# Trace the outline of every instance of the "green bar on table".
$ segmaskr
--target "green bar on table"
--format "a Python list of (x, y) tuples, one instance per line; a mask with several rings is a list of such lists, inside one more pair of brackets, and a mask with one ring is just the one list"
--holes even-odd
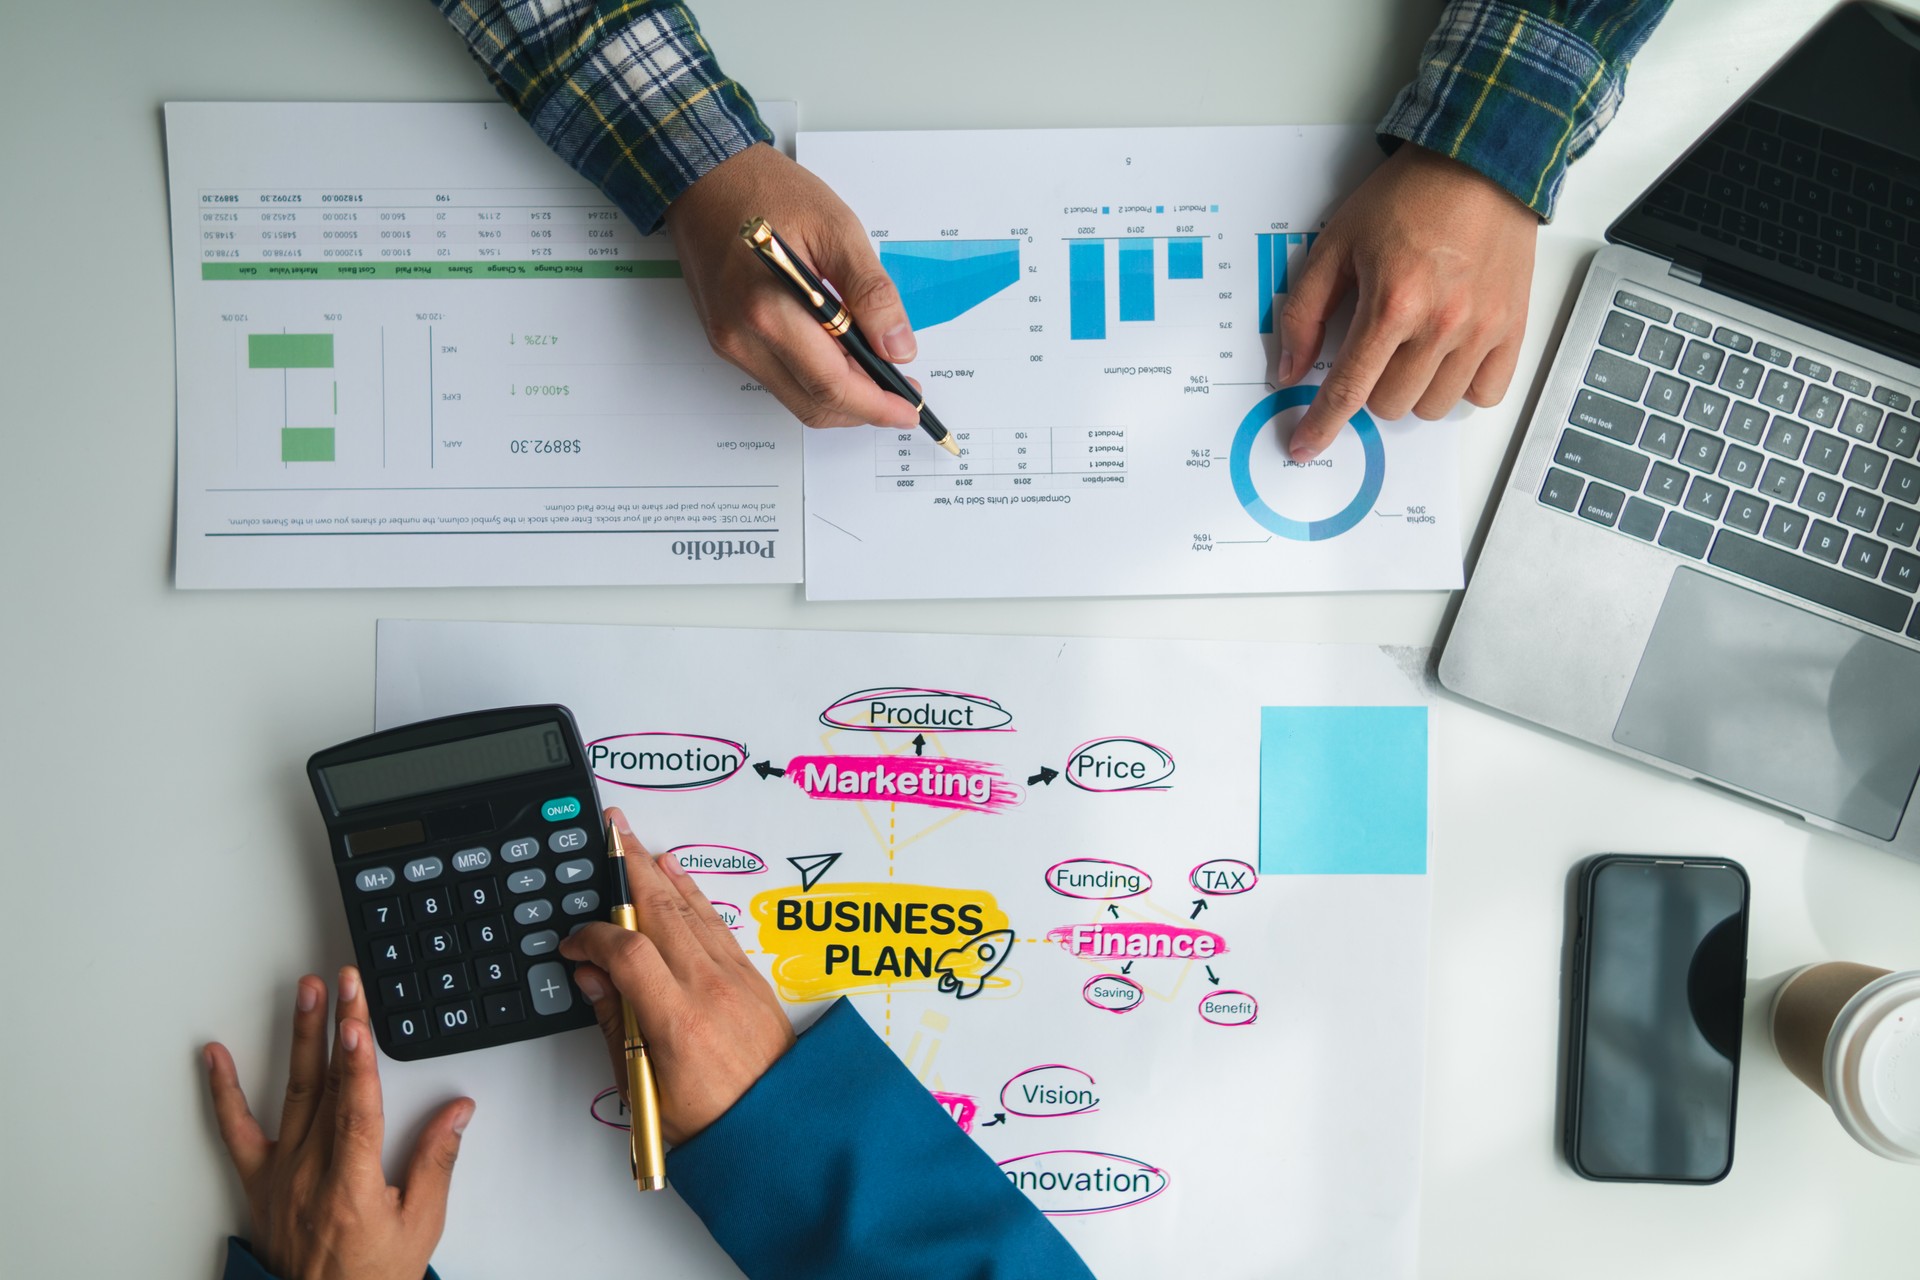
[(248, 334), (249, 368), (333, 368), (333, 334), (274, 334)]
[(287, 463), (300, 462), (331, 462), (335, 460), (335, 429), (330, 427), (287, 427), (282, 429), (282, 460)]

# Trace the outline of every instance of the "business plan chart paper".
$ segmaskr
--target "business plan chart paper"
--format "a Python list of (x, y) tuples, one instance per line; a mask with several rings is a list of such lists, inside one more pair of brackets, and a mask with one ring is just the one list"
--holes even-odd
[[(166, 109), (176, 320), (178, 458), (176, 583), (183, 587), (515, 585), (797, 581), (801, 575), (799, 426), (761, 387), (710, 353), (665, 236), (643, 237), (596, 189), (556, 158), (506, 104), (173, 104)], [(772, 104), (768, 121), (790, 138), (793, 105)]]
[(1357, 417), (1322, 457), (1303, 467), (1288, 460), (1282, 442), (1326, 371), (1332, 343), (1302, 388), (1271, 388), (1277, 310), (1326, 218), (1381, 157), (1370, 127), (1223, 127), (1198, 128), (801, 134), (798, 156), (857, 210), (905, 301), (921, 352), (909, 369), (962, 448), (956, 459), (917, 432), (817, 431), (806, 437), (807, 592), (814, 599), (1448, 589), (1462, 585), (1456, 424)]
[[(1066, 1235), (1099, 1275), (1394, 1277), (1414, 1274), (1427, 927), (1427, 706), (1406, 665), (1378, 648), (384, 621), (379, 628), (377, 721), (381, 727), (486, 706), (560, 700), (576, 714), (603, 804), (620, 804), (649, 848), (675, 852), (802, 1027), (844, 995), (950, 1117)], [(437, 1264), (446, 1274), (551, 1270), (558, 1240), (575, 1270), (648, 1264), (655, 1275), (729, 1274), (677, 1201), (633, 1193), (617, 1094), (595, 1029), (497, 1049), (383, 1067), (390, 1126), (460, 1092), (478, 1099)]]

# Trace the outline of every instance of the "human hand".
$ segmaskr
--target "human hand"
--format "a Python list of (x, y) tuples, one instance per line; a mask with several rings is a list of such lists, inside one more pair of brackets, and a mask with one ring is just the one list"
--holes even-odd
[(641, 928), (636, 933), (605, 923), (593, 923), (561, 942), (561, 954), (580, 962), (573, 979), (594, 1006), (623, 1098), (626, 1092), (622, 995), (632, 1004), (658, 1079), (663, 1137), (675, 1144), (686, 1142), (724, 1114), (796, 1041), (791, 1026), (771, 987), (750, 962), (706, 897), (671, 857), (657, 860), (633, 837), (623, 812), (611, 807), (605, 813), (628, 839), (627, 872)]
[(790, 246), (836, 289), (875, 352), (897, 364), (913, 359), (917, 347), (899, 294), (880, 265), (863, 225), (825, 183), (772, 147), (761, 144), (738, 153), (699, 179), (667, 208), (665, 223), (675, 242), (695, 307), (714, 352), (752, 375), (808, 427), (871, 425), (912, 428), (919, 421), (915, 405), (878, 387), (762, 264), (738, 235), (742, 224), (764, 215)]
[(282, 1280), (421, 1280), (443, 1229), (451, 1173), (474, 1103), (464, 1097), (446, 1105), (427, 1122), (410, 1160), (404, 1189), (388, 1185), (381, 1164), (384, 1122), (375, 1046), (359, 972), (351, 966), (340, 970), (336, 1033), (329, 1061), (326, 988), (317, 976), (299, 980), (288, 1081), (277, 1139), (269, 1140), (248, 1107), (230, 1051), (217, 1042), (202, 1050), (220, 1134), (246, 1191), (252, 1224), (251, 1243), (257, 1261)]
[(1539, 218), (1504, 189), (1461, 163), (1405, 143), (1348, 198), (1315, 241), (1281, 311), (1276, 384), (1289, 385), (1310, 371), (1321, 350), (1329, 315), (1349, 290), (1358, 290), (1354, 319), (1337, 358), (1291, 436), (1288, 455), (1300, 463), (1319, 455), (1363, 405), (1381, 418), (1439, 419), (1463, 397), (1482, 408), (1499, 402), (1511, 381), (1524, 329)]

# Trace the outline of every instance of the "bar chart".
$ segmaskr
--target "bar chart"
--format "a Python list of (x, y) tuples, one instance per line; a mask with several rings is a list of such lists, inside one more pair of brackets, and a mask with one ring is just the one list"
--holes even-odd
[(900, 292), (911, 325), (918, 331), (945, 323), (968, 312), (1015, 283), (1021, 274), (1018, 239), (944, 239), (882, 242), (879, 246), (880, 262)]
[(1120, 323), (1152, 322), (1159, 318), (1156, 296), (1158, 246), (1164, 244), (1164, 278), (1167, 282), (1204, 280), (1203, 236), (1128, 236), (1069, 240), (1069, 335), (1071, 340), (1098, 340), (1108, 337), (1107, 275), (1110, 243), (1117, 247), (1113, 255), (1117, 280), (1117, 318)]
[(332, 463), (336, 456), (335, 425), (294, 425), (291, 420), (293, 400), (291, 371), (324, 370), (326, 374), (301, 376), (305, 394), (300, 397), (304, 416), (311, 411), (320, 379), (330, 382), (327, 399), (332, 416), (338, 416), (338, 383), (330, 378), (334, 363), (334, 335), (330, 333), (251, 333), (247, 335), (247, 365), (250, 370), (278, 370), (281, 375), (281, 396), (280, 459), (282, 463)]
[(1275, 297), (1288, 293), (1290, 274), (1317, 238), (1317, 233), (1282, 232), (1257, 234), (1257, 248), (1259, 332), (1266, 335), (1273, 332)]

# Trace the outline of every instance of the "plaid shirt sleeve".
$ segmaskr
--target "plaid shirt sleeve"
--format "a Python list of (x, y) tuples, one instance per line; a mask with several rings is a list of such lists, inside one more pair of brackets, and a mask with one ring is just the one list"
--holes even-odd
[(433, 0), (489, 74), (496, 89), (559, 156), (606, 193), (644, 233), (658, 230), (669, 204), (704, 174), (744, 148), (773, 139), (745, 88), (724, 76), (692, 13), (683, 4), (651, 0)]
[(1550, 218), (1567, 165), (1591, 147), (1622, 101), (1628, 64), (1667, 9), (1671, 0), (1450, 0), (1422, 53), (1417, 78), (1402, 90), (1376, 131), (1389, 152), (1405, 140), (1461, 161), (1502, 186), (1543, 218)]

